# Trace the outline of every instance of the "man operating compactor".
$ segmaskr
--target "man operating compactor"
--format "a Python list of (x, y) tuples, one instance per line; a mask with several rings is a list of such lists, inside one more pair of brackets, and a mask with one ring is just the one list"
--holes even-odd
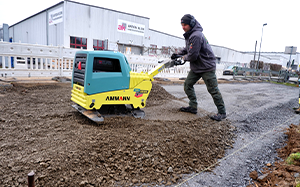
[(225, 105), (221, 94), (218, 88), (218, 84), (215, 72), (216, 68), (216, 59), (211, 47), (203, 33), (202, 34), (203, 29), (197, 20), (190, 14), (187, 14), (182, 17), (181, 21), (182, 29), (186, 32), (183, 34), (186, 43), (186, 47), (181, 51), (177, 54), (172, 54), (171, 58), (174, 59), (181, 57), (183, 55), (183, 61), (190, 61), (190, 71), (184, 83), (184, 90), (189, 99), (189, 106), (180, 108), (180, 111), (185, 112), (189, 112), (197, 115), (197, 100), (194, 88), (194, 84), (201, 78), (203, 79), (206, 85), (208, 91), (211, 95), (218, 110), (218, 114), (211, 116), (211, 119), (219, 121), (226, 118), (226, 114)]

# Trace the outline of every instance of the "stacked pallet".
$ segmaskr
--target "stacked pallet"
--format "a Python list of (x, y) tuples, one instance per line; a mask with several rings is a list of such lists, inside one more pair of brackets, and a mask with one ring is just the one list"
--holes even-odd
[(259, 64), (258, 61), (251, 60), (250, 63), (250, 68), (253, 69), (263, 69), (264, 65), (263, 61), (259, 61)]
[(275, 71), (280, 71), (282, 69), (282, 65), (274, 64), (270, 64), (270, 70)]
[(250, 63), (250, 68), (253, 69), (260, 69), (265, 70), (280, 71), (282, 69), (282, 65), (275, 64), (269, 63), (264, 63), (263, 61), (259, 61), (259, 64), (258, 61), (251, 60)]
[(256, 69), (257, 63), (257, 61), (251, 60), (250, 63), (250, 68), (252, 69)]
[(263, 61), (259, 61), (258, 65), (258, 69), (263, 69), (264, 65), (264, 62)]
[(263, 66), (263, 68), (261, 69), (266, 70), (270, 70), (270, 63), (264, 63)]

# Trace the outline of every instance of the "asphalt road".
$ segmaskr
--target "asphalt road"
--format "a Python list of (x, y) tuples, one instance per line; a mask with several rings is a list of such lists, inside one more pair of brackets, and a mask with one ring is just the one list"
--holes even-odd
[[(300, 124), (300, 115), (293, 112), (293, 107), (299, 107), (299, 88), (267, 83), (233, 83), (231, 84), (219, 84), (219, 88), (222, 94), (226, 107), (227, 113), (227, 117), (236, 128), (236, 136), (233, 148), (227, 150), (225, 158), (220, 159), (216, 167), (212, 169), (212, 172), (194, 173), (195, 174), (185, 176), (185, 180), (175, 186), (189, 187), (192, 186), (223, 186), (231, 187), (236, 186), (247, 186), (251, 181), (249, 174), (254, 170), (259, 171), (266, 163), (273, 163), (278, 159), (276, 150), (284, 145), (286, 138), (283, 130), (291, 124)], [(205, 85), (195, 85), (195, 88), (198, 101), (198, 107), (212, 113), (216, 113), (217, 110), (210, 95), (207, 91)], [(164, 88), (173, 95), (184, 100), (187, 104), (188, 100), (183, 90), (183, 85), (173, 85), (169, 86), (165, 85)]]

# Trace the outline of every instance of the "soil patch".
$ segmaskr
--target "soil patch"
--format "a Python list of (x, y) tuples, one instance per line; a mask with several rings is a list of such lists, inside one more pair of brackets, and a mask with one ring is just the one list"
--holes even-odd
[(266, 167), (261, 170), (263, 175), (259, 176), (257, 171), (250, 172), (250, 176), (253, 180), (253, 184), (247, 186), (250, 187), (256, 187), (271, 186), (296, 187), (300, 186), (300, 157), (299, 155), (297, 160), (296, 158), (293, 163), (287, 163), (287, 159), (291, 154), (295, 154), (300, 155), (300, 123), (299, 125), (290, 124), (292, 125), (290, 127), (285, 134), (289, 137), (284, 147), (278, 150), (278, 155), (283, 160), (276, 161), (273, 165), (269, 163)]
[(147, 107), (155, 106), (159, 105), (163, 105), (164, 103), (169, 101), (172, 100), (176, 100), (176, 97), (172, 95), (169, 93), (159, 85), (155, 83), (153, 85), (152, 83), (152, 88), (150, 93), (146, 102)]
[[(192, 114), (180, 113), (185, 116), (180, 119), (176, 118), (178, 111), (169, 110), (169, 119), (137, 119), (130, 117), (105, 119), (103, 124), (97, 125), (72, 108), (70, 99), (71, 91), (71, 85), (66, 83), (42, 84), (19, 84), (15, 83), (13, 87), (0, 87), (0, 151), (0, 186), (27, 186), (27, 174), (34, 170), (36, 186), (137, 186), (143, 185), (148, 186), (160, 184), (169, 185), (179, 182), (185, 174), (201, 171), (223, 157), (226, 149), (232, 146), (234, 133), (229, 121), (216, 122), (211, 120), (208, 116), (198, 116), (190, 118)], [(174, 102), (175, 98), (158, 85), (154, 84), (146, 105), (153, 110), (166, 110), (166, 108), (159, 108), (159, 106)]]

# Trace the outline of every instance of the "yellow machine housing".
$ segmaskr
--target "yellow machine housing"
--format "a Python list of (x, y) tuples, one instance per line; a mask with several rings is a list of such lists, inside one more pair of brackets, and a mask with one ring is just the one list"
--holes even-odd
[(98, 123), (103, 121), (104, 117), (128, 114), (137, 117), (144, 117), (144, 112), (140, 109), (146, 107), (146, 102), (152, 87), (153, 77), (167, 67), (171, 67), (175, 65), (180, 65), (182, 61), (175, 60), (171, 60), (165, 63), (160, 64), (149, 72), (145, 73), (138, 73), (132, 72), (126, 57), (122, 53), (110, 51), (80, 51), (76, 53), (73, 66), (72, 88), (71, 100), (77, 104), (71, 105), (80, 112), (94, 121)]
[(77, 84), (73, 84), (73, 87), (71, 96), (72, 96), (71, 100), (88, 110), (95, 109), (97, 110), (101, 108), (102, 105), (109, 105), (128, 104), (132, 104), (134, 108), (144, 108), (146, 105), (146, 101), (152, 88), (152, 83), (153, 77), (147, 74), (143, 73), (138, 73), (130, 72), (130, 84), (129, 89), (127, 89), (105, 92), (99, 93), (97, 94), (89, 95), (84, 92), (84, 87)]

